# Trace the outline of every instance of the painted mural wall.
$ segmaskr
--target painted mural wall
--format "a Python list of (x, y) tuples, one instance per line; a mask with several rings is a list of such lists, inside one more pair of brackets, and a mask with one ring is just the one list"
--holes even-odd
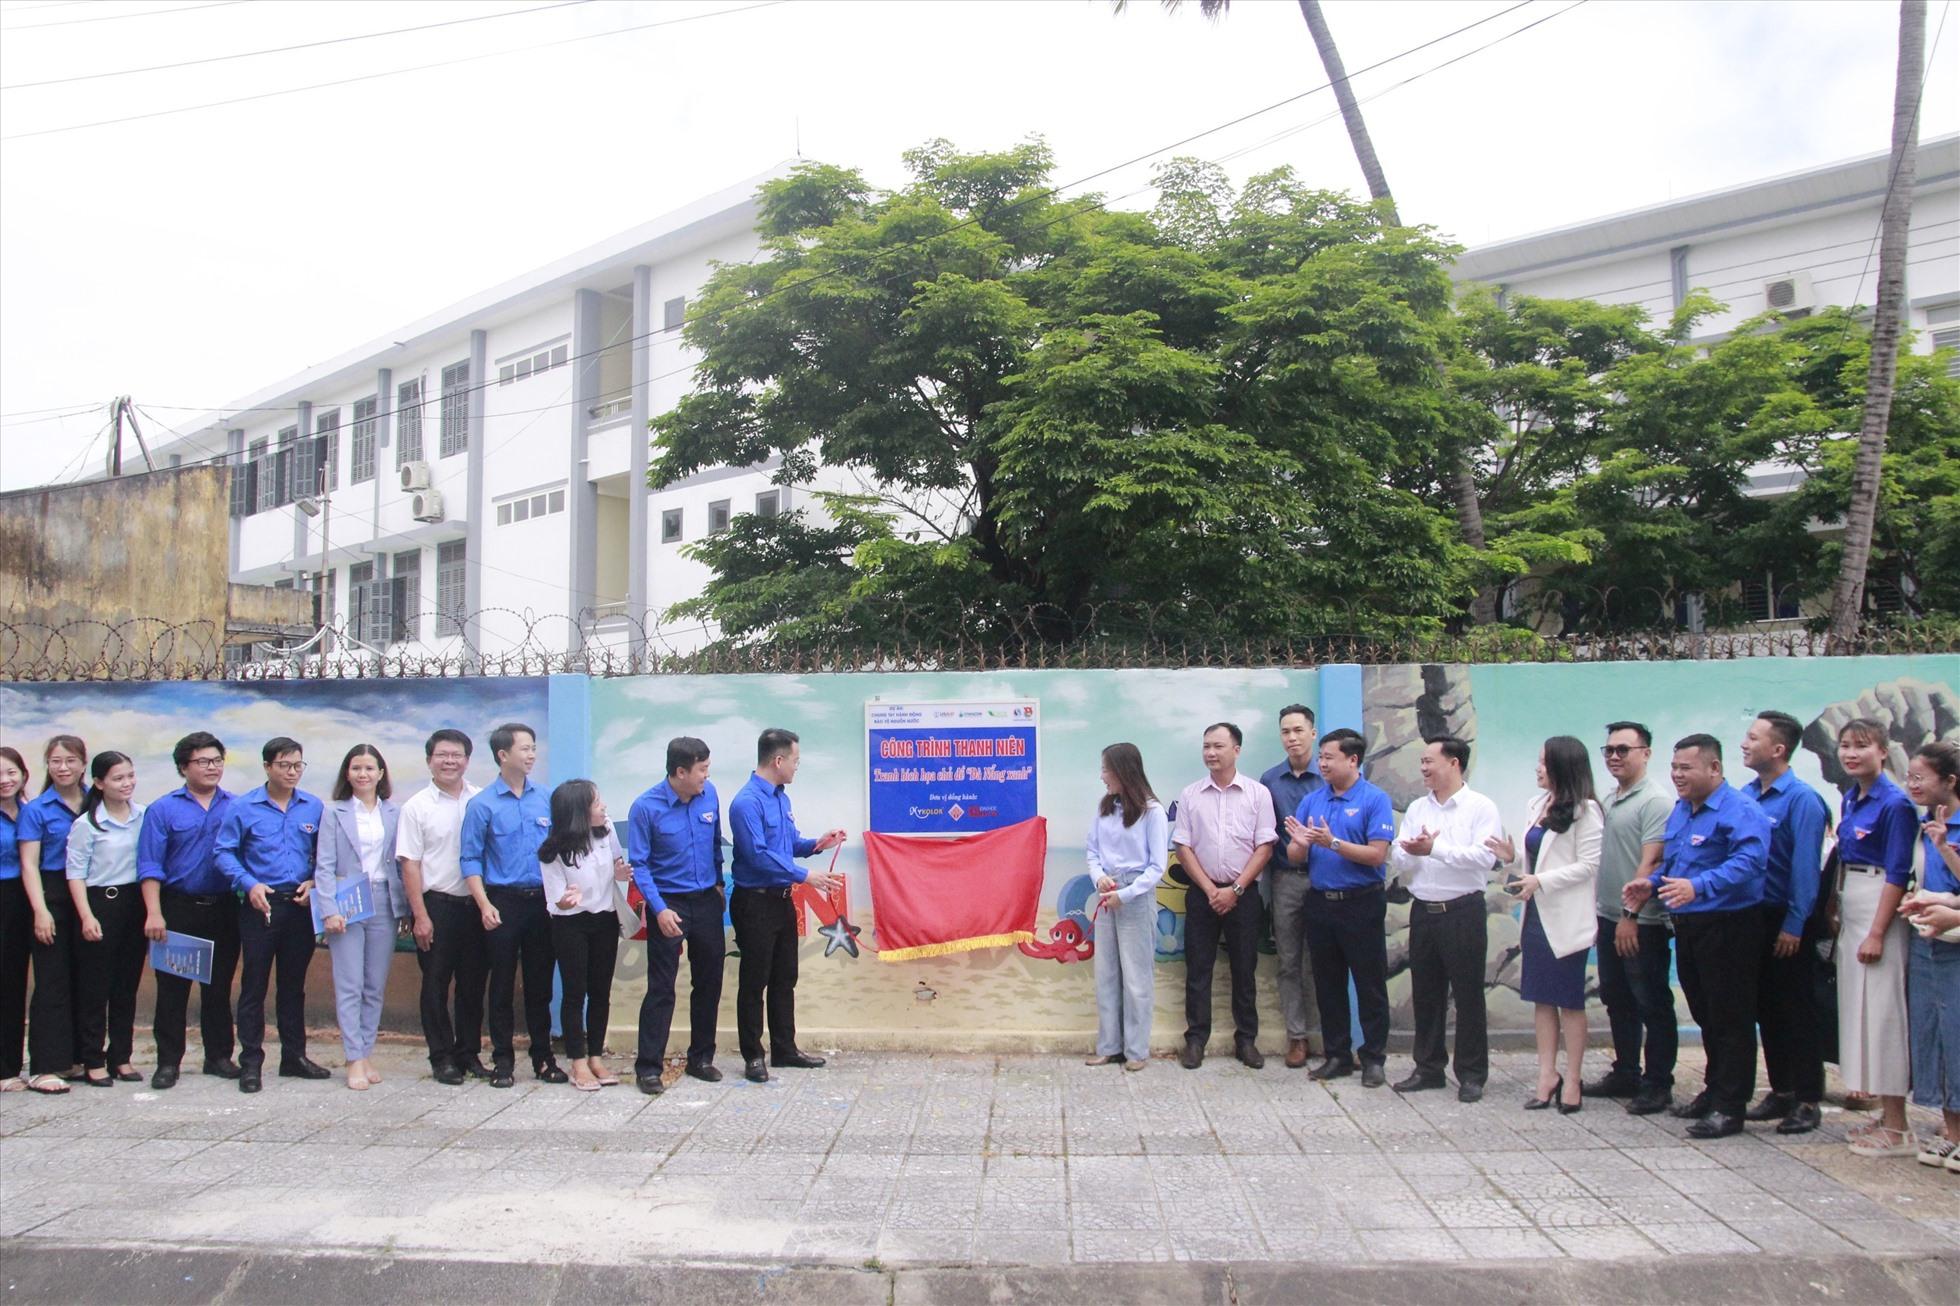
[[(257, 745), (275, 732), (299, 737), (313, 762), (306, 787), (323, 796), (346, 746), (374, 741), (390, 760), (404, 797), (422, 783), (421, 742), (434, 727), (457, 724), (479, 740), (470, 778), (481, 784), (493, 773), (482, 740), (499, 720), (537, 723), (546, 751), (538, 773), (547, 782), (586, 772), (618, 812), (660, 778), (666, 739), (682, 733), (707, 739), (724, 803), (748, 776), (758, 731), (777, 724), (800, 732), (805, 762), (791, 795), (805, 831), (841, 826), (854, 833), (837, 863), (848, 879), (842, 895), (806, 903), (798, 1014), (813, 1047), (1082, 1048), (1093, 1035), (1093, 933), (1081, 847), (1099, 793), (1099, 750), (1120, 739), (1138, 744), (1155, 788), (1166, 801), (1203, 773), (1198, 740), (1208, 723), (1235, 720), (1247, 733), (1242, 769), (1255, 774), (1281, 759), (1275, 713), (1295, 700), (1317, 708), (1323, 729), (1354, 724), (1370, 738), (1369, 774), (1403, 807), (1420, 791), (1415, 764), (1422, 736), (1448, 729), (1474, 741), (1470, 781), (1521, 827), (1542, 739), (1565, 732), (1595, 743), (1609, 720), (1631, 717), (1652, 726), (1661, 760), (1673, 738), (1706, 729), (1734, 747), (1755, 712), (1778, 707), (1813, 725), (1796, 771), (1835, 801), (1827, 742), (1837, 721), (1860, 713), (1892, 722), (1896, 763), (1920, 740), (1960, 733), (1960, 657), (1936, 657), (1630, 664), (871, 675), (505, 679), (249, 684), (0, 685), (0, 738), (34, 759), (47, 734), (67, 730), (137, 757), (140, 798), (151, 799), (177, 784), (168, 749), (188, 729), (211, 728), (231, 746), (227, 786), (238, 791), (260, 782)], [(892, 701), (1034, 698), (1041, 703), (1040, 807), (1050, 826), (1036, 943), (894, 964), (881, 963), (861, 839), (866, 817), (865, 703)], [(1168, 884), (1159, 893), (1156, 1044), (1173, 1047), (1183, 1033), (1182, 890)], [(1488, 992), (1493, 1031), (1523, 1034), (1531, 1015), (1516, 999), (1516, 905), (1493, 892)], [(644, 948), (623, 946), (614, 996), (614, 1049), (627, 1047), (646, 973)], [(1407, 977), (1402, 971), (1406, 908), (1391, 906), (1388, 929), (1396, 1029), (1408, 1029)], [(1282, 1039), (1270, 954), (1260, 962), (1262, 1042), (1272, 1048)], [(734, 1045), (732, 959), (721, 1027), (725, 1046)], [(1217, 980), (1215, 1030), (1230, 1029), (1223, 965)]]

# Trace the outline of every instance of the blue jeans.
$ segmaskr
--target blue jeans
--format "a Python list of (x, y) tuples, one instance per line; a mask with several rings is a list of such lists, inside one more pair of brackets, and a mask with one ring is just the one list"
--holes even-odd
[(1911, 1042), (1913, 1100), (1923, 1107), (1960, 1113), (1960, 944), (1925, 938), (1915, 933), (1911, 939), (1907, 988)]
[[(1670, 978), (1670, 936), (1666, 925), (1638, 924), (1639, 950), (1635, 958), (1620, 958), (1613, 944), (1617, 920), (1599, 917), (1596, 953), (1600, 997), (1607, 1009), (1615, 1051), (1613, 1074), (1638, 1082), (1642, 1089), (1671, 1092), (1678, 1053), (1678, 1026)], [(1645, 1067), (1641, 1068), (1644, 1035)]]
[[(1157, 901), (1154, 891), (1100, 912), (1095, 923), (1095, 950), (1093, 959), (1098, 1015), (1097, 1056), (1123, 1055), (1129, 1061), (1148, 1061), (1154, 1004)], [(1134, 873), (1115, 877), (1120, 888), (1134, 881)]]

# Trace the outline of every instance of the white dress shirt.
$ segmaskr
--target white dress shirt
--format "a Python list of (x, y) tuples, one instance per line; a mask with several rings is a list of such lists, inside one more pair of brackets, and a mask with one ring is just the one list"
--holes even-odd
[[(1440, 902), (1486, 891), (1490, 874), (1499, 859), (1485, 847), (1485, 839), (1502, 835), (1502, 818), (1493, 800), (1464, 786), (1441, 803), (1428, 791), (1413, 801), (1404, 814), (1400, 838), (1391, 844), (1391, 863), (1414, 898), (1430, 902)], [(1435, 835), (1430, 854), (1420, 856), (1407, 853), (1400, 840), (1415, 838), (1425, 829)]]
[(387, 872), (381, 861), (386, 839), (386, 828), (379, 802), (369, 806), (356, 801), (356, 841), (361, 860), (362, 871), (371, 883), (378, 883), (386, 878)]
[(466, 897), (460, 865), (460, 832), (465, 806), (480, 790), (466, 781), (457, 797), (450, 796), (432, 783), (403, 803), (398, 816), (397, 857), (420, 860), (424, 891)]
[[(595, 837), (588, 852), (569, 867), (560, 859), (539, 863), (549, 914), (557, 916), (567, 916), (582, 913), (614, 913), (615, 859), (624, 860), (624, 853), (610, 827), (604, 839)], [(579, 902), (573, 908), (565, 909), (557, 905), (572, 885), (580, 890)]]

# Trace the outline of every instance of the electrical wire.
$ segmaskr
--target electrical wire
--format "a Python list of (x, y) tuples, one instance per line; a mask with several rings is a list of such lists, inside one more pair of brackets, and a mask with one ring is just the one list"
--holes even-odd
[(37, 30), (81, 24), (150, 17), (218, 7), (226, 7), (243, 2), (243, 0), (208, 0), (202, 3), (166, 9), (153, 9), (114, 15), (101, 15), (25, 25), (18, 25), (0, 29), (9, 32)]
[(95, 80), (164, 71), (345, 44), (391, 36), (421, 32), (571, 7), (592, 2), (590, 0), (557, 0), (549, 4), (453, 19), (407, 27), (317, 40), (279, 47), (224, 54), (143, 67), (105, 71), (37, 81), (0, 85), (0, 91), (46, 87)]

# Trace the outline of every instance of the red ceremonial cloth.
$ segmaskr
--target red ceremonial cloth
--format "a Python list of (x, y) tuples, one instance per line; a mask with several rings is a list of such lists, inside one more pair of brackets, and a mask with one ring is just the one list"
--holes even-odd
[(1033, 939), (1045, 863), (1047, 822), (1039, 816), (998, 830), (948, 839), (866, 832), (865, 839), (879, 960), (891, 962), (997, 946), (1009, 946)]

